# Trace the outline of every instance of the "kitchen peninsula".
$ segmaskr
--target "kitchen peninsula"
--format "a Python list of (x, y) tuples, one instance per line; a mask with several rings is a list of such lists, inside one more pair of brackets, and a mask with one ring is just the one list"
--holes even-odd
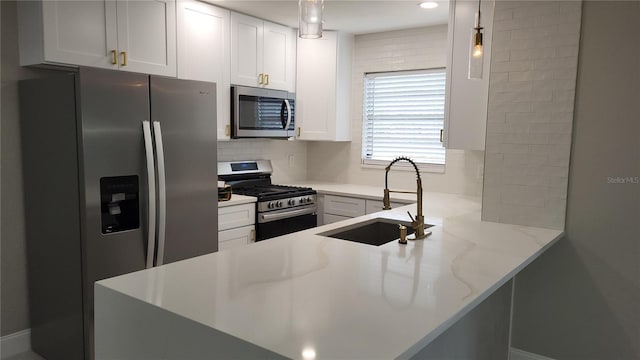
[[(561, 231), (480, 221), (479, 198), (424, 192), (424, 222), (434, 225), (428, 238), (403, 245), (393, 241), (378, 247), (317, 235), (330, 230), (380, 217), (408, 221), (407, 211), (415, 212), (415, 204), (364, 216), (259, 242), (250, 246), (207, 255), (101, 281), (96, 284), (96, 359), (176, 359), (228, 358), (383, 359), (420, 357), (438, 337), (501, 291), (510, 299), (510, 281), (516, 274), (563, 236)], [(478, 330), (490, 337), (497, 331), (489, 327)], [(508, 325), (509, 305), (504, 305)]]

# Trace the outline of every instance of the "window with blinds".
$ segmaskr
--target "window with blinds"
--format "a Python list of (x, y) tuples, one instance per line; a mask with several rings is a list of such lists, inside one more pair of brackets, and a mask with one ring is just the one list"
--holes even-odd
[(440, 165), (434, 168), (444, 171), (445, 157), (445, 150), (440, 140), (440, 132), (444, 125), (445, 69), (422, 70), (365, 74), (364, 83), (363, 120), (363, 134), (362, 155), (363, 163), (373, 165), (386, 164), (398, 156), (407, 156), (418, 163)]

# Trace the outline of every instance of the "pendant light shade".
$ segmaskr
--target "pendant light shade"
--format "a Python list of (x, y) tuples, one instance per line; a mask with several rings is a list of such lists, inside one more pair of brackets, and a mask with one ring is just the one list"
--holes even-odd
[(469, 58), (469, 66), (468, 79), (482, 79), (483, 75), (484, 50), (483, 39), (483, 32), (484, 28), (480, 25), (481, 14), (480, 10), (481, 0), (478, 0), (478, 11), (476, 15), (474, 27), (472, 28), (471, 35)]
[(322, 38), (323, 7), (323, 0), (299, 0), (299, 37), (309, 39)]

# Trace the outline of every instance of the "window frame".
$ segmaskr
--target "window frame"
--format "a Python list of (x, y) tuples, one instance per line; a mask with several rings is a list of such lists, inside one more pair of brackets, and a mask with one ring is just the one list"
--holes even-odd
[[(367, 137), (367, 91), (367, 78), (371, 77), (410, 74), (445, 73), (444, 87), (446, 92), (446, 67), (438, 67), (436, 68), (430, 68), (409, 70), (391, 71), (369, 72), (364, 73), (363, 79), (362, 96), (362, 120), (361, 155), (361, 168), (374, 168), (378, 169), (386, 167), (391, 160), (369, 159), (366, 158)], [(444, 155), (443, 164), (423, 162), (416, 162), (420, 171), (439, 173), (444, 173), (446, 166), (446, 149), (441, 141), (443, 148)], [(401, 170), (414, 171), (413, 167), (408, 163), (404, 162), (399, 162), (393, 167)], [(442, 130), (445, 126), (445, 103), (443, 98), (443, 113)]]

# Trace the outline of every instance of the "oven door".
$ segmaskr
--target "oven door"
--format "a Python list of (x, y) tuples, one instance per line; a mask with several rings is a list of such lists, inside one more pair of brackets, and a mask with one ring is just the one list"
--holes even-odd
[(256, 241), (259, 241), (287, 234), (315, 227), (317, 226), (317, 205), (312, 205), (277, 211), (266, 212), (258, 214), (258, 218), (256, 236)]
[(258, 137), (281, 138), (286, 138), (294, 136), (295, 132), (294, 106), (295, 104), (294, 95), (284, 91), (257, 88), (234, 86), (232, 89), (232, 138), (254, 138)]

